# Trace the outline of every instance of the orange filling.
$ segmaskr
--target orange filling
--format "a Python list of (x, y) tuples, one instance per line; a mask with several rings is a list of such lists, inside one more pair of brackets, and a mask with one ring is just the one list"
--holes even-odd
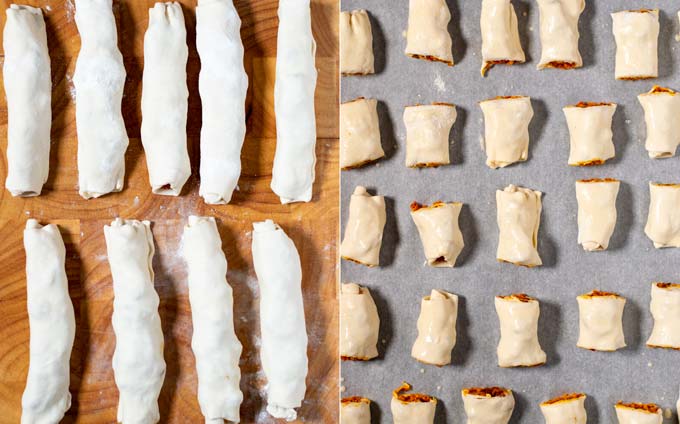
[(418, 393), (403, 393), (403, 392), (411, 389), (411, 385), (405, 382), (401, 386), (393, 391), (393, 396), (400, 401), (406, 403), (416, 403), (414, 402), (427, 403), (431, 402), (435, 399), (429, 395)]
[(451, 61), (446, 60), (430, 55), (425, 55), (409, 53), (408, 56), (412, 57), (412, 58), (424, 60), (434, 62), (440, 62), (445, 63), (449, 66), (453, 66), (455, 64)]
[(580, 102), (576, 104), (568, 107), (585, 108), (603, 106), (611, 106), (612, 104), (613, 103), (605, 102)]
[(341, 404), (360, 403), (365, 403), (370, 404), (370, 400), (369, 399), (358, 396), (355, 396), (351, 397), (346, 397), (341, 399)]
[(655, 404), (647, 404), (631, 402), (629, 403), (620, 401), (616, 404), (617, 408), (619, 406), (632, 409), (640, 410), (655, 414), (661, 409)]
[(468, 395), (488, 397), (504, 397), (508, 395), (509, 391), (505, 388), (499, 387), (493, 386), (495, 387), (475, 387), (463, 389), (463, 394)]
[(548, 68), (553, 68), (566, 70), (573, 69), (577, 67), (577, 65), (575, 62), (559, 61), (551, 61), (544, 66)]
[(507, 296), (499, 296), (500, 298), (505, 299), (515, 299), (521, 301), (519, 302), (527, 303), (532, 301), (535, 300), (535, 299), (523, 293), (518, 293), (520, 294), (514, 294)]
[(676, 92), (668, 88), (662, 87), (655, 85), (650, 92), (650, 94), (665, 93), (674, 95), (677, 93)]
[(594, 290), (589, 293), (581, 295), (582, 298), (605, 297), (620, 297), (617, 293), (601, 291), (597, 290)]
[(556, 403), (568, 401), (585, 397), (585, 394), (581, 393), (568, 393), (549, 400), (542, 403), (544, 405), (554, 404)]
[(593, 183), (612, 182), (618, 182), (618, 180), (613, 178), (591, 178), (593, 179), (588, 179), (578, 180), (578, 182), (583, 183)]
[(659, 282), (655, 285), (659, 288), (663, 289), (676, 288), (680, 288), (680, 284), (670, 283), (663, 282)]
[(430, 205), (423, 205), (415, 201), (411, 203), (410, 208), (413, 212), (417, 211), (421, 209), (428, 209), (441, 207), (446, 205), (447, 204), (441, 201), (436, 201)]

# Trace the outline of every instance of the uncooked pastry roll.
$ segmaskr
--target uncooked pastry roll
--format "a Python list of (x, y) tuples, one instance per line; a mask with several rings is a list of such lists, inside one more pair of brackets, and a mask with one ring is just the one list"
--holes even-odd
[(386, 217), (385, 201), (383, 196), (371, 196), (363, 186), (357, 186), (351, 197), (349, 208), (349, 215), (340, 249), (340, 255), (344, 259), (356, 262), (370, 267), (379, 265), (379, 257)]
[(540, 16), (540, 35), (542, 51), (540, 61), (536, 68), (541, 69), (547, 68), (568, 69), (578, 68), (582, 66), (582, 58), (578, 49), (579, 35), (578, 24), (579, 18), (585, 7), (585, 0), (537, 0)]
[(654, 86), (649, 92), (638, 95), (638, 99), (644, 110), (647, 133), (645, 143), (645, 147), (648, 152), (650, 158), (665, 158), (674, 156), (678, 145), (680, 145), (680, 120), (676, 118), (680, 115), (680, 98), (675, 91), (665, 87)]
[(616, 44), (615, 73), (615, 78), (623, 80), (635, 80), (653, 78), (658, 77), (658, 39), (660, 26), (658, 9), (643, 9), (617, 12), (611, 14), (613, 21), (613, 32)]
[(620, 183), (617, 179), (598, 179), (578, 180), (575, 184), (576, 195), (578, 206), (578, 243), (587, 251), (606, 250), (614, 230), (617, 218), (616, 201)]
[(411, 389), (411, 385), (405, 382), (400, 387), (393, 391), (393, 396), (391, 402), (391, 409), (394, 424), (433, 424), (437, 402), (437, 398), (421, 393), (403, 393)]
[(408, 106), (404, 110), (403, 118), (406, 129), (406, 166), (414, 168), (425, 167), (434, 167), (449, 164), (449, 133), (457, 117), (455, 105), (444, 103), (436, 103), (429, 105)]
[(152, 267), (154, 244), (149, 221), (125, 220), (118, 218), (104, 228), (107, 252), (113, 283), (114, 299), (112, 321), (116, 342), (113, 358), (114, 379), (120, 393), (117, 414), (117, 423), (156, 423), (160, 420), (158, 398), (164, 380), (166, 369), (163, 353), (164, 341), (158, 309), (159, 305), (159, 298), (154, 288), (154, 275)]
[(358, 397), (350, 397), (341, 399), (340, 418), (340, 424), (371, 424), (370, 404), (371, 402), (368, 398)]
[(430, 295), (422, 298), (421, 309), (417, 323), (418, 335), (411, 352), (411, 356), (421, 362), (428, 364), (442, 366), (451, 363), (451, 352), (456, 342), (456, 325), (458, 309), (458, 296), (442, 290), (432, 290)]
[(308, 202), (312, 197), (312, 187), (315, 177), (315, 165), (316, 125), (314, 103), (314, 95), (317, 77), (315, 62), (316, 44), (312, 35), (310, 9), (310, 0), (280, 0), (278, 10), (279, 22), (278, 31), (275, 88), (274, 93), (277, 136), (276, 149), (272, 173), (271, 189), (280, 197), (281, 203)]
[(240, 35), (241, 21), (232, 0), (199, 0), (196, 9), (196, 48), (200, 58), (201, 67), (198, 84), (202, 107), (202, 123), (200, 139), (200, 182), (199, 193), (207, 204), (225, 204), (230, 202), (233, 192), (237, 185), (241, 170), (240, 157), (246, 131), (245, 101), (248, 85), (248, 79), (243, 64), (244, 50)]
[(240, 421), (239, 410), (243, 397), (239, 388), (240, 376), (239, 361), (242, 350), (242, 346), (235, 334), (234, 326), (232, 289), (226, 280), (227, 262), (222, 249), (222, 243), (214, 218), (190, 216), (184, 230), (182, 243), (183, 255), (187, 265), (189, 296), (193, 324), (192, 349), (195, 357), (198, 382), (198, 401), (207, 424), (222, 424), (224, 420), (236, 423)]
[(500, 339), (497, 349), (499, 367), (537, 366), (546, 363), (546, 354), (541, 348), (538, 338), (538, 323), (540, 312), (538, 300), (524, 294), (514, 294), (509, 296), (495, 296), (495, 306), (500, 324)]
[(540, 404), (540, 408), (545, 420), (545, 424), (586, 424), (587, 420), (587, 415), (585, 405), (586, 395), (582, 393), (572, 393), (570, 394), (565, 394), (544, 402)]
[(340, 353), (342, 360), (369, 360), (378, 356), (377, 346), (380, 322), (377, 308), (368, 288), (359, 286), (355, 282), (341, 285), (340, 308)]
[(22, 398), (22, 423), (59, 423), (71, 405), (71, 395), (69, 391), (70, 373), (70, 357), (75, 335), (75, 322), (73, 306), (69, 297), (67, 276), (65, 269), (65, 247), (58, 228), (53, 224), (42, 226), (35, 220), (28, 219), (24, 233), (24, 246), (26, 254), (26, 283), (28, 313), (30, 332), (29, 367), (25, 389)]
[(653, 242), (655, 248), (676, 247), (680, 247), (680, 184), (672, 184), (650, 183), (650, 202), (647, 222), (645, 228), (645, 233)]
[(579, 295), (577, 299), (579, 310), (579, 337), (577, 343), (578, 347), (595, 351), (614, 351), (626, 346), (623, 328), (623, 315), (626, 299), (615, 293), (594, 290), (586, 294)]
[(307, 338), (301, 286), (301, 268), (299, 255), (293, 242), (272, 220), (252, 224), (254, 228), (252, 246), (253, 261), (260, 288), (261, 363), (267, 380), (267, 412), (275, 418), (283, 418), (290, 422), (298, 417), (295, 408), (301, 407), (306, 388), (305, 381), (308, 369), (307, 348)]
[(446, 63), (450, 66), (454, 65), (451, 36), (448, 31), (448, 26), (451, 16), (446, 0), (409, 0), (409, 11), (406, 49), (405, 54), (413, 58)]
[(542, 262), (537, 250), (539, 225), (542, 207), (541, 200), (541, 192), (525, 188), (510, 185), (503, 190), (496, 190), (497, 214), (497, 221), (499, 229), (499, 242), (497, 252), (497, 259), (502, 262), (507, 262), (517, 265), (529, 267), (540, 266)]
[(4, 59), (3, 74), (7, 105), (7, 175), (5, 186), (13, 196), (36, 196), (40, 194), (49, 172), (50, 131), (51, 127), (51, 75), (44, 18), (40, 9), (27, 6), (12, 4), (6, 11), (6, 20), (3, 36)]
[(670, 348), (680, 350), (680, 284), (662, 283), (652, 283), (651, 295), (650, 311), (654, 319), (654, 324), (652, 332), (646, 344), (651, 347)]
[(81, 39), (81, 47), (77, 60), (73, 80), (76, 93), (76, 121), (78, 144), (77, 160), (79, 176), (79, 194), (86, 199), (99, 197), (108, 193), (121, 191), (124, 185), (125, 163), (124, 157), (129, 141), (122, 115), (121, 106), (126, 73), (118, 46), (116, 22), (112, 10), (112, 0), (75, 0), (76, 10), (75, 19)]
[(514, 397), (511, 390), (500, 387), (490, 387), (480, 388), (474, 387), (463, 389), (461, 393), (465, 412), (467, 416), (467, 424), (507, 424), (512, 416), (515, 404)]
[(386, 156), (381, 144), (381, 139), (377, 109), (377, 100), (360, 97), (354, 100), (340, 104), (340, 166), (342, 170), (357, 168)]
[(458, 220), (463, 204), (459, 202), (452, 202), (446, 203), (438, 201), (429, 206), (425, 206), (413, 201), (411, 205), (411, 216), (418, 230), (428, 264), (434, 267), (453, 267), (464, 246), (464, 242)]
[(607, 160), (615, 156), (615, 149), (613, 141), (612, 122), (617, 105), (613, 103), (603, 103), (581, 102), (577, 104), (564, 107), (563, 111), (565, 115), (570, 135), (570, 151), (568, 164), (572, 166), (582, 166), (601, 165)]
[(528, 157), (529, 135), (528, 127), (534, 113), (531, 104), (530, 98), (525, 96), (504, 96), (479, 102), (484, 116), (485, 132), (482, 147), (487, 156), (486, 165), (492, 168), (505, 167), (513, 163), (526, 161)]
[(615, 406), (616, 413), (619, 424), (663, 424), (663, 415), (662, 408), (655, 404), (629, 403), (619, 401)]
[(482, 60), (481, 75), (485, 76), (487, 70), (497, 64), (504, 64), (511, 65), (525, 62), (525, 56), (520, 42), (517, 17), (511, 0), (483, 0), (480, 20), (482, 43)]
[(371, 26), (368, 14), (365, 10), (356, 10), (352, 11), (345, 11), (340, 13), (340, 71), (343, 76), (348, 75), (365, 75), (374, 73), (374, 58), (372, 42), (373, 42)]

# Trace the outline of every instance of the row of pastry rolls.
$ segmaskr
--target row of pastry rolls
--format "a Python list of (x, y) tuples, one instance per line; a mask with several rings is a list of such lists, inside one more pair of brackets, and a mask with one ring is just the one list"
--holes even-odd
[[(117, 422), (124, 424), (155, 423), (161, 419), (157, 400), (165, 377), (164, 341), (158, 309), (159, 297), (154, 288), (154, 244), (150, 222), (116, 218), (104, 231), (114, 293), (112, 320), (116, 341), (112, 362), (115, 382), (119, 392)], [(234, 331), (233, 292), (226, 279), (227, 263), (214, 217), (190, 216), (185, 227), (181, 249), (188, 269), (188, 283), (193, 329), (191, 346), (196, 359), (199, 404), (207, 423), (240, 422), (239, 411), (243, 396), (241, 391), (239, 362), (242, 346)], [(27, 297), (30, 326), (30, 347), (29, 372), (22, 402), (22, 423), (58, 422), (70, 407), (69, 378), (69, 361), (75, 333), (75, 322), (65, 271), (65, 247), (58, 229), (54, 224), (42, 227), (34, 220), (28, 220), (24, 236), (26, 253)], [(293, 421), (305, 395), (307, 367), (307, 338), (302, 300), (300, 258), (293, 242), (273, 221), (254, 223), (252, 249), (254, 266), (260, 288), (261, 362), (267, 381), (267, 411), (274, 417)]]

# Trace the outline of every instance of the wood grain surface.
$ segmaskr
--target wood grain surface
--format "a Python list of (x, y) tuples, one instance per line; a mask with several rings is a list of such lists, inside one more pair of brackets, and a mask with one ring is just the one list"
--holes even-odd
[[(316, 62), (319, 74), (316, 92), (317, 160), (313, 201), (308, 204), (281, 205), (277, 196), (269, 188), (275, 144), (275, 122), (273, 99), (275, 72), (278, 1), (274, 0), (235, 0), (241, 19), (249, 86), (247, 101), (247, 133), (242, 154), (242, 175), (230, 205), (206, 206), (198, 195), (199, 138), (201, 123), (201, 106), (198, 90), (199, 61), (195, 45), (195, 0), (182, 0), (188, 34), (189, 56), (188, 68), (189, 109), (187, 134), (193, 173), (178, 199), (151, 194), (140, 136), (140, 106), (143, 63), (143, 38), (153, 0), (114, 0), (114, 10), (127, 76), (122, 107), (130, 142), (126, 157), (126, 185), (122, 192), (87, 201), (77, 194), (75, 99), (72, 78), (80, 42), (74, 19), (75, 7), (72, 0), (28, 0), (24, 3), (41, 7), (45, 15), (52, 70), (52, 137), (49, 178), (39, 198), (13, 198), (4, 188), (0, 193), (0, 406), (0, 423), (19, 423), (21, 411), (21, 398), (28, 369), (29, 341), (22, 234), (26, 218), (59, 225), (67, 247), (67, 270), (71, 297), (75, 309), (77, 328), (71, 363), (71, 387), (73, 403), (63, 423), (115, 423), (118, 394), (110, 365), (115, 343), (111, 322), (113, 292), (102, 227), (116, 217), (150, 220), (157, 249), (153, 264), (165, 342), (166, 377), (159, 399), (162, 423), (203, 423), (197, 400), (197, 385), (194, 359), (190, 346), (192, 330), (185, 266), (178, 249), (184, 224), (190, 214), (216, 216), (229, 266), (228, 279), (234, 290), (236, 332), (245, 349), (241, 357), (242, 422), (275, 422), (264, 413), (266, 380), (259, 362), (258, 290), (250, 251), (252, 223), (267, 218), (275, 219), (295, 242), (302, 259), (305, 312), (309, 338), (307, 392), (299, 416), (304, 422), (337, 422), (338, 392), (336, 268), (336, 247), (338, 236), (338, 149), (337, 0), (312, 0), (313, 33), (318, 45)], [(0, 180), (4, 181), (7, 169), (6, 156), (7, 110), (4, 95), (0, 101)], [(5, 9), (12, 2), (3, 0)]]

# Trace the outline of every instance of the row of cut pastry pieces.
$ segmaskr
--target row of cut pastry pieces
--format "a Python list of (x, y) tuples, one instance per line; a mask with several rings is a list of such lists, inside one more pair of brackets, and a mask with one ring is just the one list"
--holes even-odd
[[(546, 363), (547, 357), (539, 343), (538, 328), (540, 305), (538, 300), (525, 294), (514, 294), (506, 296), (496, 296), (494, 303), (500, 326), (500, 337), (497, 348), (498, 366), (505, 368), (539, 366)], [(411, 356), (419, 362), (440, 367), (451, 363), (451, 356), (457, 340), (456, 326), (458, 311), (458, 296), (442, 290), (432, 290), (430, 294), (422, 298), (420, 313), (417, 323), (418, 334), (411, 350)], [(348, 283), (341, 286), (340, 301), (340, 355), (342, 360), (365, 361), (378, 357), (377, 346), (380, 320), (377, 308), (368, 288), (354, 283)], [(585, 350), (613, 352), (626, 346), (623, 325), (625, 298), (616, 293), (594, 290), (577, 297), (579, 309), (579, 336), (576, 345)], [(656, 282), (651, 285), (650, 311), (654, 321), (653, 329), (646, 343), (648, 347), (680, 350), (680, 284)]]
[[(658, 9), (639, 9), (612, 13), (612, 30), (616, 45), (615, 68), (615, 78), (622, 80), (638, 80), (658, 77), (658, 41), (660, 29)], [(537, 0), (540, 17), (540, 35), (542, 54), (537, 68), (572, 69), (582, 67), (583, 61), (578, 47), (579, 39), (578, 21), (585, 7), (585, 0)], [(439, 62), (453, 66), (452, 41), (448, 28), (451, 16), (446, 0), (410, 0), (405, 54), (413, 58)], [(511, 65), (525, 62), (525, 56), (520, 40), (517, 17), (511, 0), (482, 0), (480, 24), (482, 42), (481, 49), (481, 75), (485, 76), (487, 70), (495, 65)], [(340, 70), (342, 75), (367, 75), (375, 72), (371, 23), (366, 10), (341, 11), (340, 22)]]
[[(117, 423), (157, 423), (160, 418), (157, 400), (165, 377), (164, 342), (158, 310), (159, 298), (154, 288), (153, 256), (154, 245), (150, 222), (118, 218), (104, 228), (114, 294), (112, 320), (115, 337), (115, 348), (112, 362), (115, 382), (119, 392)], [(226, 279), (227, 262), (214, 218), (190, 216), (184, 230), (182, 250), (188, 271), (188, 287), (193, 327), (191, 346), (195, 357), (198, 383), (198, 402), (207, 423), (239, 422), (239, 410), (243, 397), (239, 385), (241, 373), (239, 367), (242, 346), (234, 331), (232, 290)], [(55, 423), (60, 421), (72, 403), (69, 388), (69, 364), (76, 326), (65, 269), (65, 247), (57, 225), (40, 226), (36, 220), (28, 220), (24, 234), (26, 255), (27, 299), (30, 328), (29, 370), (25, 390), (22, 397), (22, 423)], [(253, 224), (252, 255), (260, 290), (261, 362), (267, 381), (267, 410), (273, 417), (294, 420), (305, 395), (307, 368), (307, 338), (301, 288), (301, 267), (298, 253), (292, 240), (271, 220)]]
[[(486, 155), (486, 165), (493, 169), (501, 168), (517, 163), (527, 161), (530, 141), (529, 126), (533, 116), (533, 110), (530, 98), (525, 96), (503, 96), (479, 102), (484, 118), (484, 137), (481, 142), (481, 146)], [(403, 120), (406, 131), (405, 148), (405, 165), (411, 168), (436, 167), (451, 164), (449, 154), (450, 146), (450, 132), (457, 118), (456, 106), (448, 102), (404, 107)], [(574, 166), (600, 165), (615, 157), (612, 124), (617, 104), (604, 102), (581, 102), (563, 108), (570, 137), (569, 165)], [(340, 165), (343, 170), (358, 168), (383, 158), (385, 154), (382, 146), (376, 100), (361, 97), (341, 104), (340, 109)], [(638, 99), (643, 109), (647, 130), (645, 146), (650, 158), (669, 158), (675, 155), (680, 139), (680, 95), (668, 88), (654, 86), (650, 91), (639, 95)]]
[[(77, 100), (75, 104), (78, 147), (79, 194), (87, 200), (123, 189), (128, 138), (121, 108), (126, 73), (117, 43), (116, 24), (111, 0), (75, 0), (75, 20), (82, 41), (73, 78)], [(240, 35), (241, 21), (232, 0), (199, 0), (196, 9), (196, 46), (200, 59), (199, 89), (202, 106), (200, 181), (199, 193), (208, 204), (224, 204), (230, 201), (241, 172), (240, 154), (246, 131), (245, 103), (248, 81), (243, 62), (244, 50)], [(8, 173), (5, 186), (13, 196), (38, 196), (49, 174), (51, 111), (50, 63), (44, 19), (41, 9), (13, 4), (8, 8), (3, 41), (5, 54), (3, 72), (8, 111)], [(144, 65), (141, 106), (142, 115), (141, 134), (152, 191), (156, 194), (178, 196), (191, 173), (186, 134), (188, 88), (186, 80), (187, 48), (185, 23), (180, 3), (157, 3), (149, 11), (149, 25), (144, 40)], [(316, 133), (315, 125), (314, 96), (317, 73), (315, 66), (315, 45), (312, 35), (309, 0), (280, 0), (279, 5), (275, 97), (277, 140), (272, 175), (271, 187), (283, 203), (311, 200), (314, 177)]]
[[(514, 411), (515, 400), (511, 389), (495, 387), (470, 387), (461, 390), (464, 410), (467, 416), (467, 424), (508, 424)], [(405, 382), (393, 391), (391, 403), (392, 418), (395, 424), (431, 424), (435, 422), (435, 413), (438, 400), (434, 397), (423, 393), (405, 393), (411, 389), (411, 385)], [(586, 398), (585, 393), (567, 393), (541, 403), (540, 408), (546, 424), (587, 424), (587, 415), (585, 406)], [(662, 424), (664, 419), (662, 408), (653, 403), (624, 402), (619, 400), (614, 407), (619, 424)], [(356, 396), (341, 399), (340, 424), (371, 424), (370, 399)], [(680, 398), (677, 403), (677, 407), (680, 411)]]

